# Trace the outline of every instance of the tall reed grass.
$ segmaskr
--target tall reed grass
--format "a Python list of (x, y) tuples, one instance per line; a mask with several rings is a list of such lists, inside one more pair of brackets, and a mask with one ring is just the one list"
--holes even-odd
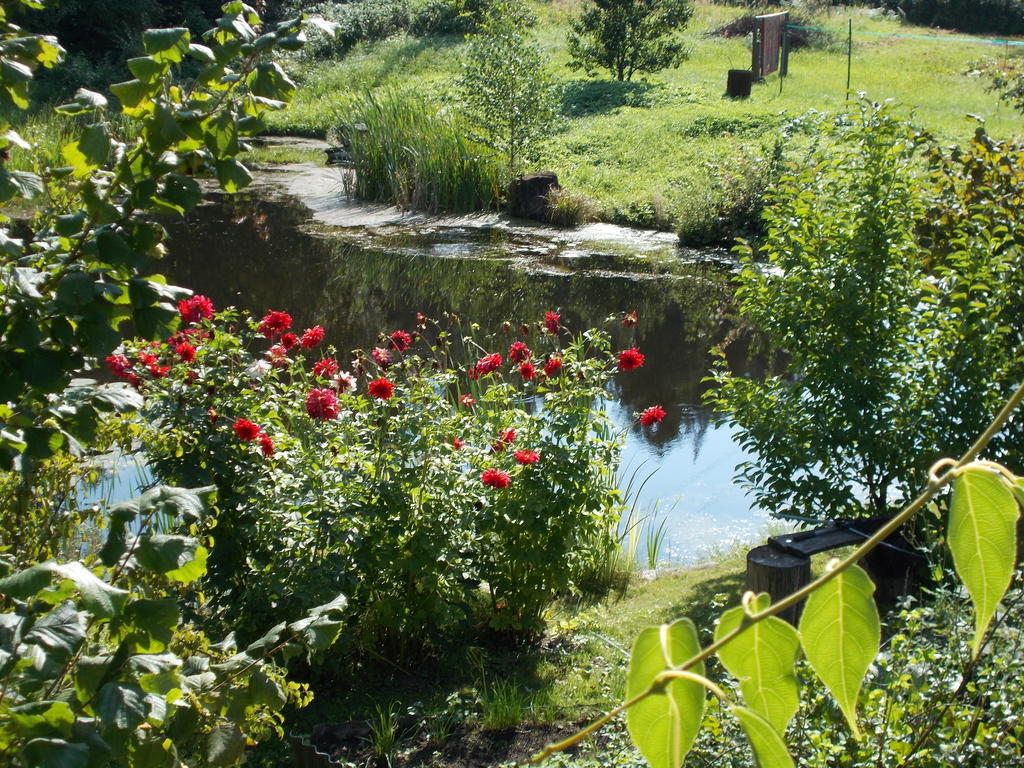
[(346, 176), (346, 192), (359, 199), (390, 203), (405, 208), (435, 212), (464, 212), (493, 209), (499, 207), (505, 188), (505, 181), (499, 160), (486, 148), (466, 138), (457, 116), (440, 112), (435, 104), (414, 93), (390, 90), (374, 94), (367, 93), (353, 100), (339, 129), (351, 155), (355, 171)]

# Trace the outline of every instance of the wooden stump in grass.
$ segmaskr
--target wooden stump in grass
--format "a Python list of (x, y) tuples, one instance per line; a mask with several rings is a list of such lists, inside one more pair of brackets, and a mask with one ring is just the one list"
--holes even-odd
[[(787, 553), (769, 544), (756, 547), (748, 552), (747, 561), (746, 589), (756, 593), (767, 592), (774, 602), (791, 594), (809, 583), (811, 579), (810, 557)], [(796, 626), (803, 606), (802, 602), (776, 614)]]

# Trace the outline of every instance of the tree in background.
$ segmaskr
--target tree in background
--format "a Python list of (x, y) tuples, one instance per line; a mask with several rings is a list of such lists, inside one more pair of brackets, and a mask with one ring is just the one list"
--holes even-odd
[(684, 29), (692, 15), (692, 9), (686, 0), (594, 0), (572, 24), (567, 39), (571, 59), (569, 67), (593, 75), (600, 69), (607, 69), (619, 81), (630, 81), (635, 73), (653, 73), (667, 68), (679, 66), (689, 53), (677, 34)]
[(491, 9), (477, 33), (469, 36), (467, 50), (457, 88), (464, 114), (477, 134), (473, 138), (504, 155), (510, 177), (519, 174), (525, 163), (534, 157), (554, 122), (556, 102), (552, 78), (547, 69), (547, 57), (527, 31), (532, 21), (528, 12), (518, 1), (499, 2)]

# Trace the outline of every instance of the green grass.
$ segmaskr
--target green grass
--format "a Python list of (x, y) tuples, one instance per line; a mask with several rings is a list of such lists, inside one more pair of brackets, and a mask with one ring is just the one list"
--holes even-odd
[[(705, 35), (745, 9), (699, 4), (686, 32), (692, 56), (678, 69), (661, 72), (633, 85), (581, 78), (568, 70), (565, 32), (580, 0), (558, 0), (536, 4), (538, 40), (551, 57), (553, 72), (567, 89), (562, 106), (564, 120), (540, 164), (557, 172), (564, 187), (589, 199), (599, 219), (701, 233), (705, 217), (719, 205), (731, 205), (729, 191), (744, 183), (758, 186), (757, 164), (780, 121), (815, 110), (834, 114), (847, 108), (845, 41), (838, 36), (828, 46), (794, 51), (782, 94), (776, 75), (755, 86), (751, 99), (736, 102), (723, 98), (727, 69), (749, 67), (749, 40), (712, 38)], [(967, 75), (970, 63), (986, 56), (1003, 57), (1004, 48), (974, 43), (891, 38), (888, 34), (937, 35), (954, 40), (966, 38), (880, 18), (861, 9), (844, 9), (815, 16), (819, 26), (843, 31), (851, 18), (855, 30), (851, 88), (875, 100), (892, 99), (914, 110), (918, 123), (952, 141), (964, 140), (974, 132), (967, 113), (985, 115), (990, 133), (998, 137), (1021, 134), (1022, 118), (985, 90), (985, 80)], [(323, 136), (338, 123), (348, 99), (362, 90), (407, 85), (443, 99), (458, 68), (459, 38), (420, 39), (400, 37), (372, 45), (360, 45), (343, 60), (306, 65), (297, 73), (302, 85), (292, 109), (274, 117), (270, 127), (275, 132)]]

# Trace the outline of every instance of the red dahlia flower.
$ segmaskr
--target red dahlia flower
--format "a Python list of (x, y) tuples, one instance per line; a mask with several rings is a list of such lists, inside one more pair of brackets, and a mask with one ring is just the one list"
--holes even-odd
[(623, 317), (622, 321), (622, 325), (627, 326), (636, 326), (638, 322), (637, 312), (634, 310)]
[(503, 471), (491, 468), (484, 470), (481, 476), (481, 481), (483, 485), (500, 489), (506, 488), (510, 482), (510, 476)]
[(498, 353), (492, 353), (481, 358), (476, 365), (476, 369), (480, 375), (490, 373), (499, 369), (502, 363), (502, 356)]
[(174, 351), (183, 362), (190, 362), (194, 361), (196, 353), (196, 348), (192, 345), (186, 342), (181, 342), (175, 346)]
[(322, 342), (325, 334), (323, 327), (317, 325), (305, 330), (299, 342), (302, 347), (306, 349), (312, 349)]
[(519, 372), (523, 379), (528, 381), (534, 379), (536, 374), (535, 366), (529, 361), (525, 361), (519, 364)]
[(531, 357), (532, 353), (531, 351), (525, 343), (521, 341), (516, 341), (511, 344), (508, 353), (509, 360), (514, 363), (518, 363), (527, 360)]
[(368, 383), (368, 392), (371, 396), (385, 400), (390, 399), (393, 395), (394, 385), (387, 378), (381, 377)]
[(281, 367), (286, 366), (288, 362), (287, 355), (287, 349), (282, 345), (275, 345), (275, 346), (266, 351), (266, 357), (274, 367)]
[(104, 358), (110, 371), (119, 378), (127, 380), (128, 379), (132, 364), (124, 354), (115, 354)]
[(298, 342), (298, 338), (295, 333), (290, 332), (282, 334), (281, 338), (281, 346), (288, 350), (295, 346)]
[(376, 347), (371, 352), (371, 356), (380, 368), (386, 368), (393, 363), (393, 358), (390, 352), (384, 348)]
[(471, 407), (478, 401), (469, 394), (465, 394), (460, 399), (460, 401), (464, 406)]
[(279, 336), (290, 328), (292, 323), (292, 318), (288, 313), (281, 311), (269, 311), (264, 317), (261, 322), (258, 329), (266, 338), (275, 338)]
[(260, 435), (261, 431), (260, 427), (256, 424), (244, 418), (237, 418), (232, 427), (234, 433), (238, 439), (245, 442), (249, 442), (255, 440)]
[(515, 459), (519, 464), (528, 465), (537, 463), (540, 459), (539, 454), (531, 450), (519, 450), (513, 454)]
[(662, 421), (666, 413), (660, 405), (649, 407), (642, 412), (639, 417), (640, 423), (645, 427), (649, 427)]
[(412, 338), (410, 334), (403, 330), (396, 330), (389, 336), (389, 346), (396, 351), (403, 353), (409, 348), (412, 342)]
[(313, 364), (312, 370), (313, 375), (318, 377), (329, 378), (338, 373), (339, 367), (337, 361), (331, 358), (324, 358)]
[(330, 420), (336, 418), (339, 413), (338, 401), (335, 391), (329, 388), (314, 388), (308, 394), (306, 400), (306, 411), (310, 417), (323, 420)]
[(266, 433), (261, 433), (259, 440), (260, 450), (264, 457), (272, 457), (274, 454), (274, 445), (272, 440)]
[(466, 444), (459, 437), (455, 437), (452, 442), (453, 447), (457, 450), (462, 448)]
[(207, 297), (203, 295), (196, 295), (179, 301), (178, 306), (179, 311), (182, 321), (186, 323), (196, 323), (200, 322), (204, 319), (212, 318), (214, 314), (214, 307), (212, 301)]
[(426, 317), (420, 312), (416, 312), (416, 325), (421, 329), (425, 329), (426, 325)]
[(560, 319), (560, 314), (551, 311), (545, 313), (544, 324), (548, 333), (554, 335), (558, 334)]
[(624, 350), (619, 353), (618, 368), (622, 371), (628, 371), (636, 369), (642, 366), (645, 360), (645, 356), (640, 352), (638, 348), (634, 347), (629, 349)]
[(544, 363), (543, 370), (546, 376), (552, 377), (558, 374), (562, 366), (562, 360), (557, 357), (551, 357)]

